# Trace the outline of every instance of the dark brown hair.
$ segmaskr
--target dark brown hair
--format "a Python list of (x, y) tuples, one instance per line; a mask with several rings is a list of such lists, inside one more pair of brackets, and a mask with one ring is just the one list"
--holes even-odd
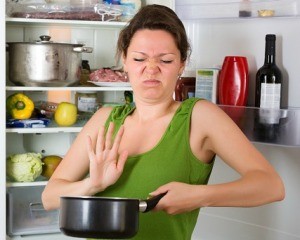
[(154, 5), (147, 5), (141, 8), (137, 13), (130, 21), (129, 23), (120, 33), (117, 45), (117, 57), (121, 57), (122, 53), (126, 58), (128, 48), (130, 44), (132, 38), (136, 32), (143, 29), (158, 30), (163, 30), (169, 32), (174, 38), (176, 45), (180, 52), (182, 61), (186, 61), (190, 54), (190, 45), (188, 41), (185, 29), (183, 24), (174, 11), (166, 6), (153, 4)]

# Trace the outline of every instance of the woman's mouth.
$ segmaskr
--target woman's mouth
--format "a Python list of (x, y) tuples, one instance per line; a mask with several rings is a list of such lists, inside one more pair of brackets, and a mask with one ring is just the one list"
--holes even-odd
[(162, 83), (158, 80), (153, 79), (149, 79), (144, 81), (143, 80), (143, 84), (147, 86), (157, 86), (161, 84)]

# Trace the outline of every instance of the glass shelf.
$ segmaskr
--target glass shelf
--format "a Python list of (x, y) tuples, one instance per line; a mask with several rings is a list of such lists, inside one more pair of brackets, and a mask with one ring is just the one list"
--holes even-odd
[(6, 128), (6, 133), (17, 133), (21, 134), (30, 133), (28, 134), (35, 133), (62, 133), (76, 133), (80, 132), (82, 128), (86, 123), (92, 115), (83, 115), (81, 116), (79, 115), (75, 124), (69, 127), (62, 127), (57, 125), (53, 119), (51, 119), (51, 121), (47, 127), (19, 128)]
[(175, 10), (179, 17), (184, 20), (193, 20), (216, 19), (242, 19), (267, 18), (272, 17), (276, 18), (289, 17), (299, 17), (299, 0), (252, 0), (248, 5), (242, 5), (241, 0), (232, 1), (214, 2), (209, 1), (189, 0), (175, 0)]
[(123, 22), (103, 21), (92, 21), (72, 20), (63, 20), (47, 19), (43, 19), (23, 18), (16, 18), (6, 17), (6, 23), (12, 25), (29, 25), (33, 24), (36, 26), (43, 26), (48, 25), (46, 26), (59, 25), (67, 25), (76, 26), (89, 27), (91, 26), (105, 28), (120, 28), (124, 27), (127, 23), (128, 22)]
[(269, 109), (263, 109), (252, 107), (242, 107), (219, 105), (222, 110), (230, 116), (248, 138), (252, 142), (289, 147), (300, 147), (300, 109), (281, 109), (277, 110)]
[(7, 86), (6, 89), (8, 91), (67, 91), (65, 90), (70, 91), (132, 91), (132, 88), (130, 87), (103, 87), (93, 86), (89, 87), (85, 86), (63, 87), (39, 87), (19, 86)]
[(7, 180), (6, 185), (6, 187), (24, 187), (41, 186), (46, 186), (48, 182), (48, 179), (44, 178), (46, 177), (40, 176), (36, 178), (35, 181), (31, 182), (15, 182)]
[(47, 186), (45, 185), (49, 182), (47, 181), (36, 181), (32, 182), (8, 182), (6, 183), (6, 187), (23, 187), (38, 186)]

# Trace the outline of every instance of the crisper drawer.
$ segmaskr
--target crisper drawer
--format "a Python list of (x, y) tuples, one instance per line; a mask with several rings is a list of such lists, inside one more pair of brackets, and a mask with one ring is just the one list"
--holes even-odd
[(59, 215), (57, 210), (46, 211), (43, 207), (41, 200), (41, 194), (45, 186), (27, 186), (25, 187), (13, 187), (7, 188), (7, 234), (12, 236), (13, 235), (27, 235), (49, 233), (60, 232), (59, 227), (58, 221)]

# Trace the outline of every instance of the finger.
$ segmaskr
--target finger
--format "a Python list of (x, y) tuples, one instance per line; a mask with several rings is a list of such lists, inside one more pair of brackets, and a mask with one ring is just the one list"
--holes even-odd
[(112, 122), (110, 122), (106, 136), (105, 145), (105, 149), (111, 149), (112, 147), (112, 138), (114, 130), (114, 123)]
[(116, 154), (117, 153), (121, 142), (124, 131), (124, 126), (122, 125), (119, 129), (117, 134), (116, 134), (112, 148), (112, 152), (113, 150)]
[(127, 151), (123, 151), (120, 155), (117, 163), (117, 168), (119, 172), (123, 172), (124, 167), (128, 157), (128, 153)]
[(166, 184), (164, 185), (163, 185), (158, 188), (154, 191), (148, 194), (151, 196), (154, 196), (164, 193), (168, 192), (170, 190), (169, 185), (170, 184)]
[(90, 160), (91, 161), (95, 159), (95, 154), (93, 149), (91, 137), (88, 135), (87, 136), (87, 142), (86, 140), (87, 144), (86, 143), (87, 147), (88, 156)]
[(97, 137), (96, 148), (96, 154), (97, 156), (103, 152), (104, 148), (104, 143), (105, 127), (103, 126), (101, 126), (98, 133)]

